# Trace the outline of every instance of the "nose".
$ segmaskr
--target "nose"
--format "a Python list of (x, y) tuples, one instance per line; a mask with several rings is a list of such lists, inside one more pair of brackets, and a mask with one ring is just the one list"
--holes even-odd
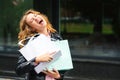
[(33, 19), (37, 22), (39, 22), (38, 18), (36, 17)]

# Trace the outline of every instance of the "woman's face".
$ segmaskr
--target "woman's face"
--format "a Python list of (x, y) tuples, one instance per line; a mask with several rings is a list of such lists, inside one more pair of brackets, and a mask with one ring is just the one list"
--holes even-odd
[(33, 28), (33, 30), (39, 31), (43, 30), (46, 26), (47, 24), (44, 18), (40, 15), (35, 14), (31, 13), (27, 15), (26, 19), (26, 23)]

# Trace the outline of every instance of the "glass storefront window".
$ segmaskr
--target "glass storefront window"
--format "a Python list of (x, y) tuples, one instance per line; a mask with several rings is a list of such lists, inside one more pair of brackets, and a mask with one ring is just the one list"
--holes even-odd
[(26, 1), (28, 0), (0, 0), (0, 34), (1, 32), (0, 37), (0, 51), (6, 50), (4, 51), (14, 50), (15, 48), (16, 46), (17, 48), (17, 40), (18, 40), (17, 38), (19, 26), (19, 21), (24, 11), (30, 8), (33, 8), (33, 2), (32, 0)]
[[(60, 30), (63, 37), (69, 40), (69, 42), (71, 50), (72, 55), (76, 56), (76, 57), (80, 56), (79, 57), (83, 56), (86, 57), (102, 57), (100, 58), (107, 57), (109, 58), (114, 57), (120, 57), (120, 56), (119, 53), (119, 47), (117, 46), (115, 46), (120, 44), (118, 35), (120, 35), (119, 32), (115, 31), (115, 29), (119, 29), (119, 23), (117, 23), (120, 19), (119, 20), (120, 12), (120, 6), (116, 6), (117, 2), (111, 1), (113, 0), (108, 1), (96, 0), (60, 0)], [(119, 55), (119, 56), (115, 56), (118, 55)]]

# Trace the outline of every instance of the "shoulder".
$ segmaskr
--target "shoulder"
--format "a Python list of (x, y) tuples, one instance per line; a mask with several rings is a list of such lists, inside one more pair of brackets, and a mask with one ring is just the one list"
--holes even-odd
[(19, 47), (20, 46), (24, 46), (28, 43), (30, 39), (34, 39), (41, 34), (35, 34), (35, 35), (28, 37), (27, 37), (24, 39), (18, 42)]
[(59, 33), (57, 32), (53, 33), (51, 33), (51, 38), (53, 38), (57, 40), (62, 40), (63, 39)]

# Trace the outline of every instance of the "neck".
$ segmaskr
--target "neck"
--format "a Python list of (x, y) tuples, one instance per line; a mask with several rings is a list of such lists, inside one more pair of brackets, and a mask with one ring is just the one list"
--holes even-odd
[(43, 34), (46, 36), (50, 37), (50, 32), (46, 29), (45, 29), (42, 31), (38, 33)]

